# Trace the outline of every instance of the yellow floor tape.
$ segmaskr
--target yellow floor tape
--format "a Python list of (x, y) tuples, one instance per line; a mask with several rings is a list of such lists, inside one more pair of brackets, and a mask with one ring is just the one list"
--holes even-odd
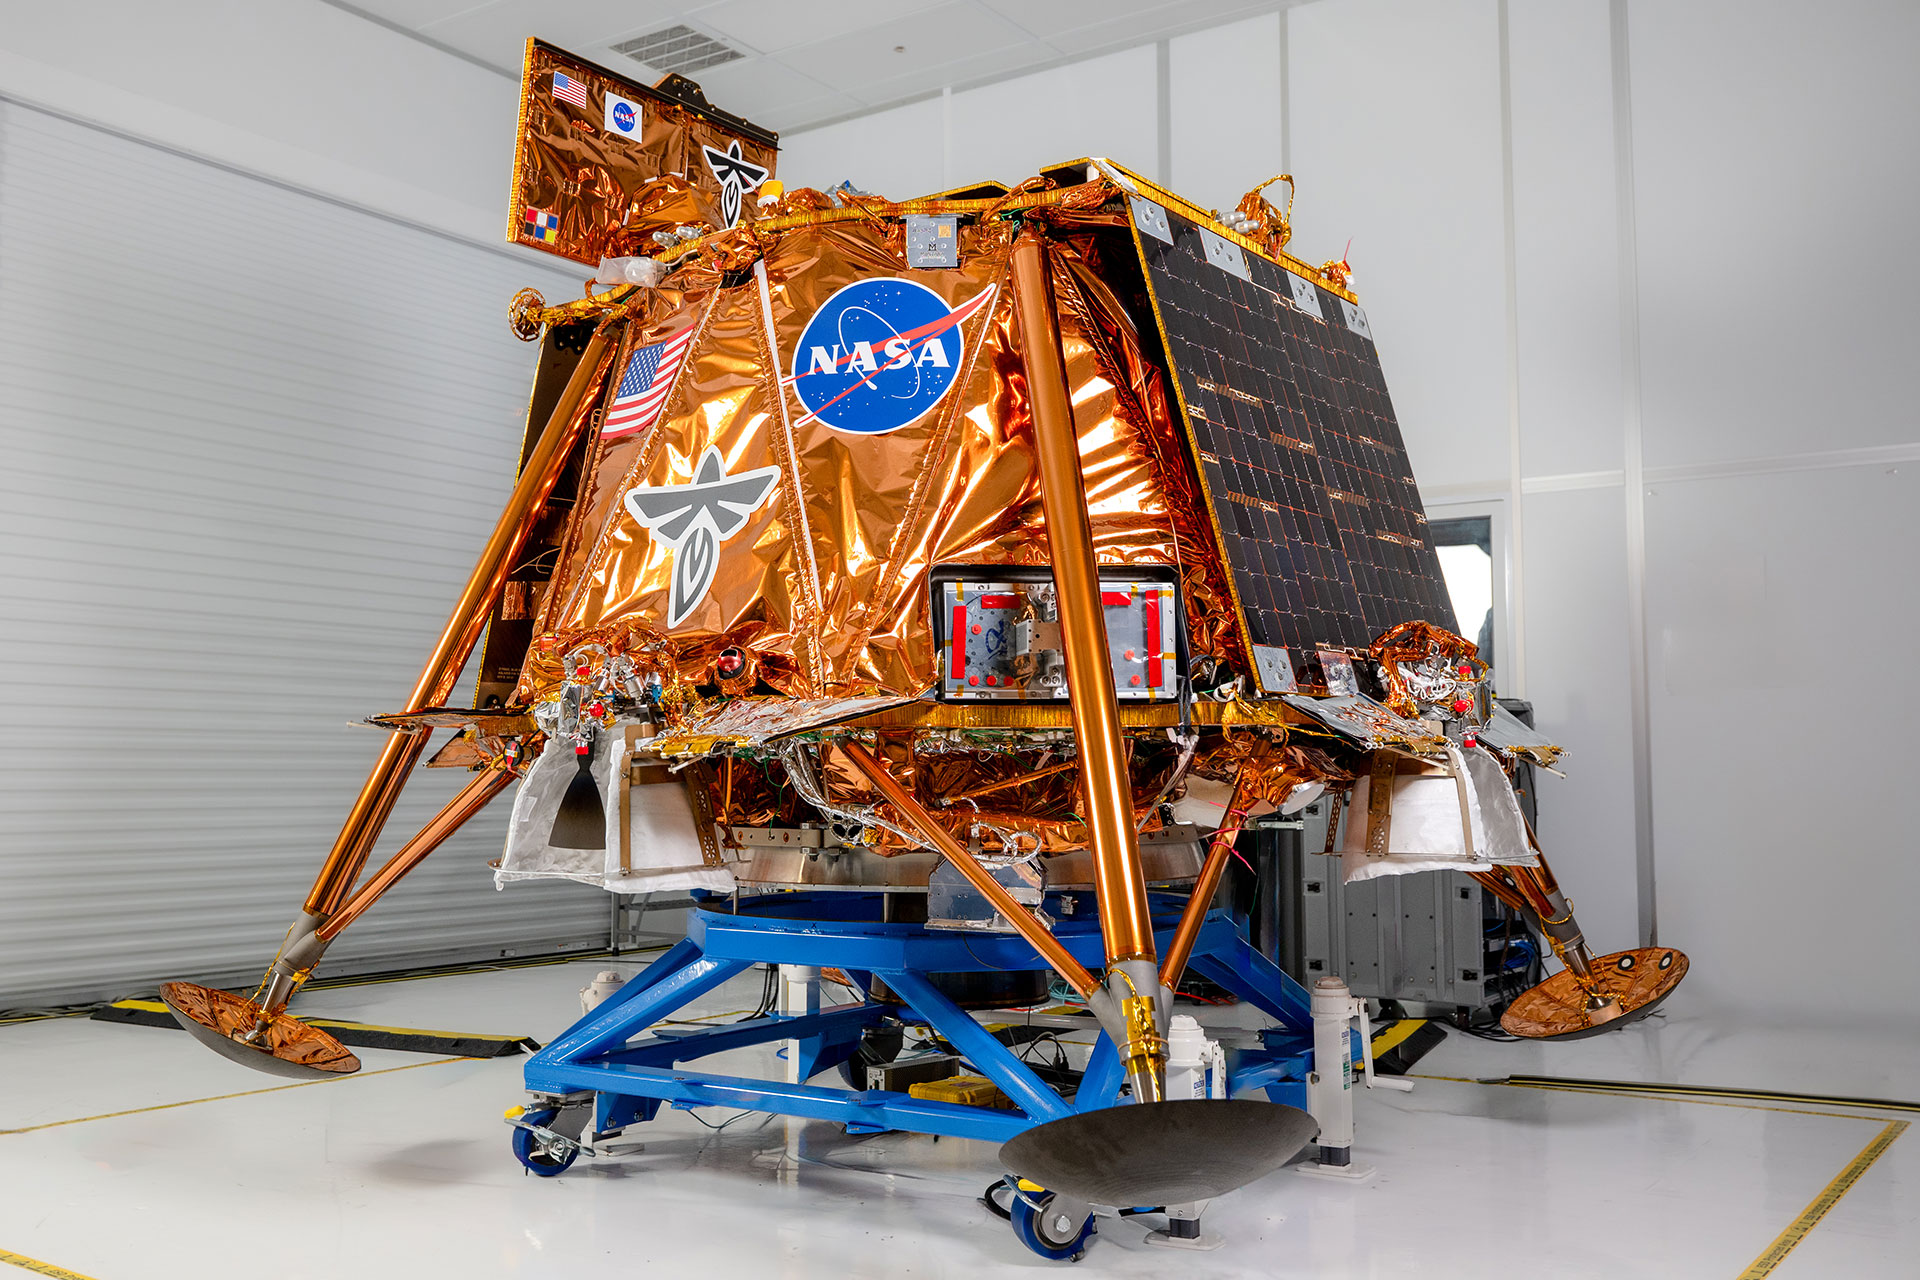
[(1396, 1023), (1375, 1034), (1371, 1041), (1373, 1056), (1377, 1059), (1395, 1048), (1409, 1038), (1426, 1023), (1428, 1019), (1402, 1019)]
[[(303, 990), (316, 991), (454, 977), (470, 976), (528, 968), (567, 965), (593, 960), (611, 960), (617, 962), (630, 958), (665, 951), (669, 944), (662, 943), (643, 947), (624, 949), (620, 951), (596, 950), (519, 960), (501, 960), (454, 967), (308, 981)], [(40, 1012), (0, 1018), (0, 1026), (65, 1018), (85, 1018), (91, 1015), (96, 1006), (92, 1004), (50, 1012)]]
[(1761, 1280), (1770, 1275), (1909, 1126), (1909, 1121), (1893, 1120), (1828, 1184), (1802, 1212), (1740, 1276), (1738, 1280)]
[[(161, 1104), (10, 1129), (0, 1129), (0, 1136), (29, 1133), (83, 1123), (184, 1107), (208, 1102), (232, 1099), (333, 1083), (333, 1080), (310, 1080), (283, 1085)], [(488, 1060), (457, 1057), (446, 1057), (423, 1062), (339, 1076), (339, 1080), (357, 1079), (455, 1062), (475, 1062)]]
[[(0, 1136), (29, 1133), (77, 1124), (173, 1109), (205, 1103), (333, 1083), (329, 1080), (313, 1080), (202, 1098), (197, 1098), (45, 1123), (0, 1131)], [(23, 1255), (0, 1249), (0, 1262), (56, 1280), (93, 1280), (93, 1278)], [(360, 1077), (374, 1076), (452, 1062), (470, 1062), (483, 1060), (449, 1057), (355, 1074)], [(339, 1079), (356, 1078), (350, 1074)]]
[(1776, 1092), (1747, 1088), (1696, 1086), (1655, 1082), (1628, 1082), (1511, 1074), (1497, 1081), (1481, 1081), (1517, 1087), (1551, 1088), (1564, 1091), (1617, 1092), (1629, 1089), (1634, 1093), (1657, 1096), (1676, 1095), (1737, 1099), (1775, 1103), (1805, 1103), (1829, 1106), (1845, 1106), (1885, 1112), (1920, 1112), (1920, 1103), (1863, 1097)]
[[(0, 1129), (0, 1136), (27, 1133), (91, 1122), (324, 1084), (333, 1081), (315, 1080), (136, 1108), (9, 1129)], [(313, 1026), (352, 1027), (395, 1034), (498, 1041), (519, 1041), (520, 1037), (438, 1031), (311, 1019)], [(0, 1249), (0, 1262), (54, 1280), (95, 1280), (91, 1277), (31, 1257)], [(354, 1074), (366, 1077), (459, 1061), (477, 1061), (461, 1057), (449, 1057)], [(149, 1012), (168, 1013), (167, 1007), (159, 1001), (126, 1000), (114, 1002), (115, 1006)], [(592, 954), (498, 966), (504, 968), (565, 963), (598, 957)], [(368, 979), (366, 984), (407, 980), (406, 976)], [(350, 979), (332, 986), (364, 985)], [(58, 1016), (85, 1016), (85, 1011), (78, 1011)], [(40, 1020), (36, 1018), (10, 1019), (6, 1022)], [(432, 974), (420, 976), (455, 976), (459, 975)]]
[(93, 1278), (41, 1261), (18, 1254), (0, 1250), (0, 1261), (36, 1274), (60, 1280), (93, 1280)]
[[(1909, 1126), (1909, 1120), (1889, 1120), (1882, 1129), (1748, 1268), (1741, 1272), (1736, 1280), (1761, 1280), (1771, 1274)], [(1729, 1091), (1703, 1089), (1680, 1091), (1676, 1086), (1652, 1093), (1627, 1081), (1609, 1086), (1596, 1081), (1571, 1085), (1547, 1083), (1540, 1080), (1489, 1080), (1424, 1074), (1420, 1078), (1456, 1083), (1589, 1094), (1608, 1093), (1637, 1100), (1681, 1102), (1690, 1105), (1724, 1107), (1849, 1120), (1875, 1120), (1880, 1118), (1845, 1112), (1727, 1100), (1689, 1094), (1724, 1094)], [(1867, 1101), (1793, 1094), (1766, 1096), (1859, 1107), (1872, 1106)], [(1893, 1109), (1906, 1109), (1907, 1104), (1894, 1104)]]

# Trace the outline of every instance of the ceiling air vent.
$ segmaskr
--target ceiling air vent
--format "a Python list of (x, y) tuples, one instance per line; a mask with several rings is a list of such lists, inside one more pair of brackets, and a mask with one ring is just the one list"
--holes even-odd
[(675, 25), (658, 31), (613, 44), (611, 48), (659, 71), (685, 75), (742, 58), (743, 52), (685, 25)]

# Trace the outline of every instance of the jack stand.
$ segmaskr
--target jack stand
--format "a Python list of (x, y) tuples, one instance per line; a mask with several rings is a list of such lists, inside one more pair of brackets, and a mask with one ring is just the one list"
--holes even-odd
[[(785, 1017), (817, 1017), (820, 1012), (820, 967), (784, 963), (779, 965), (779, 986), (778, 1013)], [(799, 1039), (786, 1040), (786, 1076), (789, 1084), (805, 1083), (802, 1073), (803, 1045)]]
[(1314, 1029), (1315, 1071), (1308, 1076), (1308, 1109), (1320, 1126), (1319, 1159), (1297, 1166), (1304, 1175), (1358, 1183), (1370, 1180), (1376, 1172), (1372, 1166), (1353, 1163), (1353, 1020), (1358, 1019), (1364, 1083), (1370, 1088), (1381, 1087), (1407, 1091), (1412, 1082), (1374, 1075), (1370, 1028), (1364, 1000), (1355, 1000), (1340, 977), (1329, 976), (1318, 979), (1311, 993), (1311, 1017)]
[(1152, 1231), (1146, 1236), (1146, 1244), (1193, 1251), (1209, 1251), (1220, 1248), (1225, 1240), (1217, 1235), (1201, 1233), (1199, 1226), (1199, 1219), (1208, 1202), (1202, 1201), (1181, 1205), (1166, 1206), (1168, 1224), (1166, 1228)]

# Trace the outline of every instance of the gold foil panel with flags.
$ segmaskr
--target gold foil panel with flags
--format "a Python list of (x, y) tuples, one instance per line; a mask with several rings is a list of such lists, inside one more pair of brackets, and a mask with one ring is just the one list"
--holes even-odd
[(534, 39), (527, 41), (509, 208), (508, 239), (592, 266), (605, 257), (659, 251), (648, 239), (654, 231), (692, 222), (720, 230), (732, 225), (756, 188), (775, 173), (778, 135), (707, 105), (695, 84), (669, 76), (656, 87), (643, 85)]

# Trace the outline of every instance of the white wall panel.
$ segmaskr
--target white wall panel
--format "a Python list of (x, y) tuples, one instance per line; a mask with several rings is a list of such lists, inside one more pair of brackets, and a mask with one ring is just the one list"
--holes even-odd
[(1494, 0), (1369, 0), (1304, 6), (1289, 12), (1293, 169), (1301, 181), (1293, 251), (1314, 262), (1339, 256), (1351, 236), (1354, 280), (1378, 342), (1399, 420), (1418, 476), (1426, 487), (1479, 482), (1507, 475), (1507, 379), (1497, 15)]
[[(1284, 106), (1281, 95), (1281, 14), (1271, 14), (1171, 39), (1170, 50), (1172, 157), (1171, 188), (1206, 208), (1231, 209), (1252, 184), (1283, 170)], [(1286, 188), (1283, 184), (1269, 194), (1278, 207), (1285, 208)], [(1150, 173), (1152, 168), (1135, 160), (1134, 165)]]
[(1153, 172), (1158, 150), (1156, 51), (1146, 46), (952, 94), (950, 132), (945, 102), (937, 97), (782, 138), (781, 174), (789, 185), (827, 187), (849, 177), (858, 187), (901, 200), (983, 181), (1018, 183), (1047, 165), (1088, 155), (1105, 155), (1144, 172)]
[(321, 0), (249, 4), (215, 0), (90, 0), (82, 5), (0, 0), (0, 91), (109, 127), (474, 239), (495, 243), (502, 237), (518, 95), (516, 78), (475, 66)]
[(1539, 727), (1568, 749), (1561, 779), (1537, 771), (1542, 843), (1597, 953), (1638, 945), (1630, 719), (1627, 698), (1626, 560), (1623, 553), (1624, 509), (1618, 487), (1533, 494), (1525, 498), (1525, 590), (1528, 691)]
[[(245, 979), (261, 971), (293, 916), (381, 742), (379, 731), (349, 726), (368, 713), (399, 708), (510, 485), (535, 351), (506, 333), (504, 302), (522, 284), (570, 296), (576, 278), (0, 102), (0, 697), (10, 709), (0, 745), (0, 1004), (107, 997), (171, 976)], [(330, 970), (602, 942), (609, 911), (603, 895), (563, 885), (494, 893), (485, 860), (498, 855), (505, 803), (474, 822), (340, 939)], [(434, 770), (412, 787), (393, 817), (390, 850), (467, 777)], [(109, 176), (123, 200), (74, 199)]]
[(1632, 5), (1632, 73), (1648, 466), (1911, 442), (1917, 437), (1909, 380), (1889, 373), (1910, 368), (1920, 339), (1920, 257), (1912, 249), (1913, 226), (1920, 209), (1920, 167), (1914, 160), (1920, 105), (1920, 7), (1907, 0), (1849, 0), (1815, 7), (1787, 0), (1664, 0)]
[(954, 94), (953, 172), (957, 184), (992, 178), (1012, 185), (1034, 174), (1044, 166), (1085, 156), (1106, 156), (1150, 175), (1158, 163), (1157, 55), (1155, 46), (1144, 46)]
[(1618, 201), (1616, 192), (1608, 0), (1512, 0), (1510, 34), (1519, 381), (1523, 474), (1533, 476), (1616, 470), (1623, 466), (1623, 433)]
[(1912, 819), (1913, 720), (1906, 699), (1914, 634), (1920, 634), (1920, 589), (1909, 567), (1920, 560), (1920, 478), (1913, 467), (1865, 467), (1656, 485), (1648, 499), (1648, 594), (1661, 936), (1692, 956), (1695, 997), (1756, 1010), (1770, 1017), (1828, 1019), (1861, 1013), (1895, 1021), (1920, 1017), (1920, 987), (1906, 958), (1914, 903), (1920, 900), (1920, 849)]
[(946, 182), (944, 109), (940, 98), (934, 98), (836, 124), (782, 137), (777, 172), (788, 188), (811, 187), (824, 190), (850, 179), (855, 187), (894, 199), (911, 199), (971, 180), (971, 175)]

